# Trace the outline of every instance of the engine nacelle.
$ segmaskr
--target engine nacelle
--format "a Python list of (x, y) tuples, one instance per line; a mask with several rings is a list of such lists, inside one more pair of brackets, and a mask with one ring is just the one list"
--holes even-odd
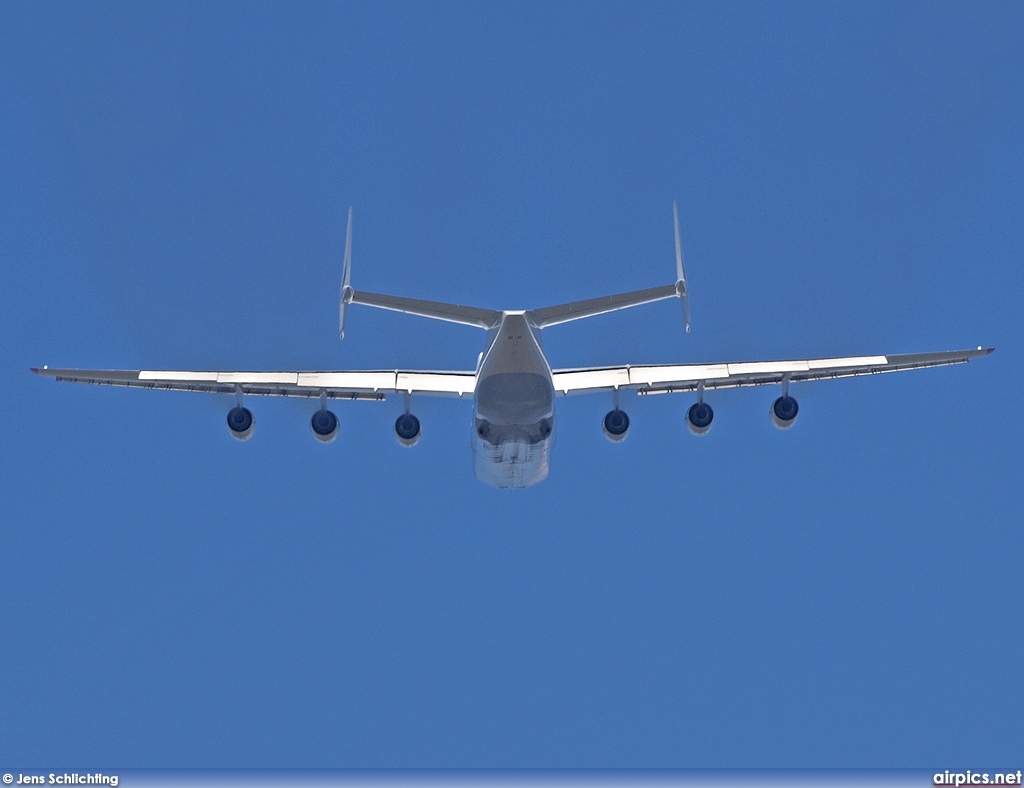
[(779, 397), (775, 400), (771, 408), (770, 413), (773, 424), (779, 429), (784, 430), (792, 427), (796, 420), (798, 413), (798, 405), (796, 399), (787, 395)]
[(238, 440), (243, 441), (248, 440), (252, 436), (255, 426), (255, 421), (251, 412), (247, 409), (238, 405), (230, 411), (227, 416), (227, 425), (232, 436)]
[(325, 409), (320, 409), (311, 417), (310, 424), (310, 428), (313, 435), (317, 440), (325, 444), (333, 442), (337, 437), (339, 429), (339, 421), (336, 415), (332, 411)]
[(615, 443), (621, 442), (627, 437), (630, 426), (630, 421), (628, 415), (620, 409), (616, 408), (605, 415), (602, 424), (604, 435), (611, 441)]
[(703, 402), (696, 402), (687, 410), (686, 420), (688, 428), (694, 435), (701, 436), (706, 435), (711, 428), (714, 417), (713, 409), (707, 404)]
[(408, 447), (414, 446), (419, 440), (422, 433), (420, 421), (413, 414), (404, 414), (396, 420), (394, 429), (396, 438), (401, 445)]

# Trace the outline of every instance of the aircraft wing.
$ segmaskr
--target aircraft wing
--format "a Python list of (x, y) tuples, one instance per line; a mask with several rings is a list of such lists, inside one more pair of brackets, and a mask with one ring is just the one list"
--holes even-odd
[(319, 397), (323, 395), (330, 399), (358, 399), (383, 400), (387, 394), (413, 394), (463, 397), (474, 393), (476, 372), (404, 371), (337, 371), (219, 372), (215, 371), (103, 370), (53, 369), (44, 367), (31, 369), (37, 374), (54, 378), (59, 381), (178, 391), (294, 397)]
[(553, 370), (554, 390), (563, 395), (613, 389), (636, 389), (640, 395), (695, 391), (702, 384), (705, 389), (730, 388), (776, 384), (786, 379), (790, 382), (841, 378), (964, 363), (974, 358), (990, 354), (995, 348), (969, 350), (933, 353), (867, 356), (781, 361), (676, 365), (646, 365)]

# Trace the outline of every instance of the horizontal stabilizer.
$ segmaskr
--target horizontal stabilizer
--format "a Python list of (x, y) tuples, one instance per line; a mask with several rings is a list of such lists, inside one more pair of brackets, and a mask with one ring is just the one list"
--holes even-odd
[(673, 209), (677, 278), (674, 284), (614, 295), (607, 296), (527, 311), (526, 315), (532, 325), (538, 328), (542, 328), (675, 297), (680, 299), (687, 333), (690, 331), (690, 318), (686, 280), (679, 227), (677, 205), (673, 202)]
[(498, 311), (434, 301), (356, 291), (348, 288), (349, 302), (415, 315), (487, 329), (497, 326), (500, 322), (502, 313)]
[(542, 328), (670, 298), (677, 297), (677, 289), (675, 285), (665, 285), (659, 287), (591, 299), (527, 311), (526, 315), (531, 324), (538, 328)]
[(344, 339), (347, 311), (347, 306), (353, 303), (458, 323), (488, 329), (498, 325), (501, 319), (501, 313), (496, 311), (432, 301), (356, 291), (351, 286), (352, 222), (352, 210), (350, 207), (348, 216), (339, 309), (339, 336)]

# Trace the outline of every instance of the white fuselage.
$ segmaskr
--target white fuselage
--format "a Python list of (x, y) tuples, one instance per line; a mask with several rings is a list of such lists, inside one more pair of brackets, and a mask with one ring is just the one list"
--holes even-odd
[(530, 486), (546, 478), (549, 471), (549, 458), (554, 439), (554, 391), (551, 370), (543, 351), (538, 334), (530, 325), (524, 312), (504, 312), (499, 326), (488, 332), (487, 345), (477, 373), (474, 400), (474, 415), (471, 444), (474, 454), (475, 475), (480, 481), (499, 488), (518, 488)]

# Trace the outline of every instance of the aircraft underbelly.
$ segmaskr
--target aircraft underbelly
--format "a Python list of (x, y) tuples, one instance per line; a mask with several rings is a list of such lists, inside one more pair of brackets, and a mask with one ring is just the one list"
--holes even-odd
[(478, 373), (472, 441), (476, 477), (485, 483), (499, 488), (518, 488), (530, 486), (546, 478), (549, 471), (549, 459), (554, 427), (554, 391), (550, 369), (538, 341), (523, 315), (506, 315), (495, 335)]
[(533, 372), (500, 372), (482, 378), (477, 385), (476, 400), (476, 412), (478, 417), (496, 425), (515, 425), (524, 426), (533, 424), (553, 413), (554, 395), (550, 375), (544, 375)]

